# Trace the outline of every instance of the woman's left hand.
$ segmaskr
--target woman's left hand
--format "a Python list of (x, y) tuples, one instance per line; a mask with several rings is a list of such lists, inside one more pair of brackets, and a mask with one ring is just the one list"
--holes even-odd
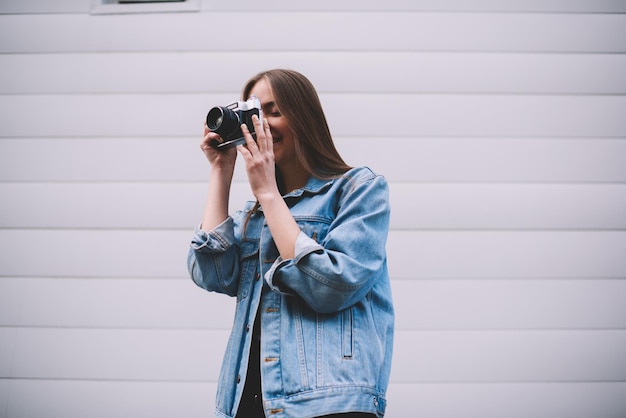
[(256, 115), (252, 115), (252, 119), (256, 135), (256, 142), (245, 124), (242, 124), (241, 128), (247, 143), (237, 147), (245, 162), (250, 186), (255, 197), (262, 203), (264, 197), (280, 196), (275, 175), (275, 164), (273, 148), (273, 140), (269, 125), (265, 119), (262, 123)]

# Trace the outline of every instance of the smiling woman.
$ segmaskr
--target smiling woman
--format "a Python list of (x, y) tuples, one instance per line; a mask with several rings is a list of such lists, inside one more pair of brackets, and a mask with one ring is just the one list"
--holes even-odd
[[(207, 201), (201, 226), (195, 231), (188, 257), (188, 267), (192, 278), (199, 287), (238, 298), (235, 319), (220, 376), (216, 405), (216, 416), (246, 418), (270, 416), (319, 417), (380, 417), (384, 416), (393, 342), (394, 317), (386, 255), (390, 213), (387, 180), (365, 167), (353, 168), (346, 164), (335, 148), (318, 96), (312, 84), (302, 74), (288, 70), (270, 70), (253, 77), (243, 89), (243, 99), (259, 98), (264, 121), (253, 115), (256, 141), (245, 124), (241, 125), (246, 144), (224, 150), (215, 145), (223, 140), (206, 126), (201, 146), (212, 167)], [(228, 204), (236, 157), (239, 153), (245, 162), (249, 185), (256, 199), (234, 214), (229, 214)]]

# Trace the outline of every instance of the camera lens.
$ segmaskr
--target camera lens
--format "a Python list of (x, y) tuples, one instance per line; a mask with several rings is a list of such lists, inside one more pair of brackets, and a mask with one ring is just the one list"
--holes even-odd
[(218, 133), (220, 136), (225, 137), (239, 129), (240, 123), (237, 113), (226, 107), (216, 106), (209, 110), (206, 120), (207, 124), (210, 131)]

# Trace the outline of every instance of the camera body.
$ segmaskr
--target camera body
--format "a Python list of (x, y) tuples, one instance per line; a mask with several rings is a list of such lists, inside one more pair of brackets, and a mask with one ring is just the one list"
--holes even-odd
[(222, 143), (215, 143), (214, 146), (218, 149), (227, 149), (245, 143), (245, 139), (240, 125), (245, 124), (256, 141), (256, 134), (251, 117), (256, 114), (262, 123), (262, 113), (260, 101), (253, 95), (246, 101), (238, 101), (225, 106), (216, 106), (210, 109), (207, 115), (206, 120), (209, 130), (218, 134), (223, 139)]

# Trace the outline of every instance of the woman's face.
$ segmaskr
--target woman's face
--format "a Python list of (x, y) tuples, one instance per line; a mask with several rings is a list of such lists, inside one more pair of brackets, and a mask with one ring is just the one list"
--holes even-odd
[(249, 94), (255, 96), (260, 100), (263, 113), (263, 118), (268, 121), (272, 133), (275, 162), (278, 167), (286, 168), (291, 164), (296, 163), (295, 144), (295, 136), (290, 128), (286, 119), (281, 113), (276, 104), (273, 93), (269, 84), (265, 78), (261, 78), (253, 87)]

